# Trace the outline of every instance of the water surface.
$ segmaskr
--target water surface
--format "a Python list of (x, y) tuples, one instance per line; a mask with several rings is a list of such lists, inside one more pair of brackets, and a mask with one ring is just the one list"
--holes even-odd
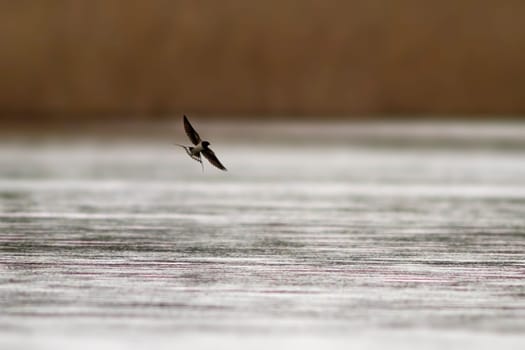
[[(380, 139), (384, 129), (370, 126), (347, 130), (367, 135), (358, 142), (349, 142), (341, 132), (325, 142), (308, 143), (302, 136), (317, 127), (307, 125), (301, 134), (293, 133), (296, 128), (284, 129), (274, 142), (220, 139), (213, 146), (230, 171), (224, 174), (207, 166), (205, 173), (180, 150), (158, 141), (49, 141), (37, 143), (23, 139), (5, 141), (0, 149), (0, 341), (3, 349), (60, 348), (171, 348), (176, 345), (208, 348), (287, 347), (358, 346), (371, 348), (475, 346), (482, 349), (497, 346), (523, 348), (525, 328), (525, 150), (516, 140), (523, 128), (489, 126), (474, 129), (474, 135), (456, 135), (453, 143), (439, 138), (431, 143), (419, 132), (393, 131), (398, 141)], [(383, 142), (360, 142), (375, 135)], [(285, 137), (287, 129), (295, 141)]]

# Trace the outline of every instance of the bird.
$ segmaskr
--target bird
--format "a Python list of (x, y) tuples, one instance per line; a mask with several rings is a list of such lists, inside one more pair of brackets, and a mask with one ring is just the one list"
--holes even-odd
[(211, 142), (202, 140), (198, 133), (193, 127), (185, 114), (183, 117), (183, 122), (185, 131), (188, 137), (194, 146), (188, 146), (177, 144), (175, 145), (182, 147), (190, 157), (200, 163), (204, 172), (204, 166), (201, 158), (201, 154), (213, 165), (219, 169), (227, 172), (227, 169), (219, 160), (211, 148), (209, 148)]

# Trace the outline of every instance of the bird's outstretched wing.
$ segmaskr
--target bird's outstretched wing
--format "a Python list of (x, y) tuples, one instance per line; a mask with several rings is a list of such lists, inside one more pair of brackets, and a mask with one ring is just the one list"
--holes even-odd
[(215, 154), (211, 149), (208, 148), (204, 150), (203, 149), (202, 153), (207, 159), (211, 164), (220, 169), (224, 171), (227, 171), (226, 167), (219, 161)]
[(199, 135), (192, 126), (189, 121), (187, 117), (184, 115), (183, 120), (184, 118), (184, 127), (185, 131), (191, 142), (195, 145), (199, 144), (201, 141), (201, 139)]

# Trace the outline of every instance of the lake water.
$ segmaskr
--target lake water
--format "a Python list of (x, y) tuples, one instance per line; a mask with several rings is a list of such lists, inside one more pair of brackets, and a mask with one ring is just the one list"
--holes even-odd
[[(525, 348), (525, 125), (485, 124), (442, 124), (234, 125), (230, 128), (204, 124), (199, 131), (212, 139), (212, 147), (230, 171), (223, 173), (206, 164), (205, 172), (181, 150), (166, 142), (147, 139), (39, 138), (11, 136), (0, 143), (0, 349), (86, 349), (261, 348), (436, 348)], [(180, 142), (183, 138), (180, 129), (173, 129)]]

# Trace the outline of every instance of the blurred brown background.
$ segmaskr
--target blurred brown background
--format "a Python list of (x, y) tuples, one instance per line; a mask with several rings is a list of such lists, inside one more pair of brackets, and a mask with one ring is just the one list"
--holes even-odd
[(121, 0), (0, 0), (0, 117), (14, 119), (70, 117), (133, 116), (156, 117), (180, 112), (231, 115), (307, 115), (429, 114), (520, 115), (525, 112), (525, 0), (426, 0), (315, 1), (301, 0), (145, 0), (141, 1)]

